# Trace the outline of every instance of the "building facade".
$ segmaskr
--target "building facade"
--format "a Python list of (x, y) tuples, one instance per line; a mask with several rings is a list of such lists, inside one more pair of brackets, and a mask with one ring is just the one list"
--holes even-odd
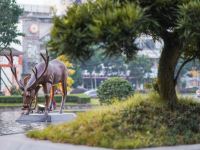
[(23, 59), (23, 75), (29, 74), (33, 66), (34, 66), (39, 62), (41, 61), (40, 53), (44, 53), (45, 51), (46, 44), (49, 40), (50, 38), (50, 34), (52, 26), (53, 13), (54, 11), (58, 12), (55, 14), (59, 15), (63, 15), (66, 11), (68, 6), (69, 6), (74, 3), (78, 3), (79, 4), (86, 1), (87, 0), (55, 0), (57, 1), (56, 5), (27, 5), (21, 5), (21, 6), (24, 10), (24, 12), (23, 16), (21, 16), (20, 20), (22, 28), (22, 32), (25, 36), (22, 39), (22, 51), (24, 52)]

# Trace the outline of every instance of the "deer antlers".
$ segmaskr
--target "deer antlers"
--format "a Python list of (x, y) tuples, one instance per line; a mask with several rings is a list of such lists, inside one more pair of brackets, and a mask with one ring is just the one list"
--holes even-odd
[(39, 77), (38, 76), (38, 71), (36, 67), (35, 66), (33, 70), (32, 68), (32, 70), (35, 76), (36, 82), (39, 81), (46, 71), (49, 63), (49, 58), (47, 50), (46, 51), (46, 56), (45, 58), (44, 54), (40, 53), (40, 54), (43, 59), (45, 63), (45, 68)]
[[(18, 85), (21, 90), (24, 90), (24, 86), (18, 79), (16, 71), (16, 68), (13, 63), (13, 56), (12, 51), (10, 51), (10, 55), (8, 56), (9, 55), (4, 55), (7, 59), (10, 65), (11, 65), (10, 69), (11, 67), (11, 71), (14, 76), (15, 79)], [(39, 72), (35, 66), (33, 70), (32, 68), (32, 70), (35, 76), (35, 82), (39, 81), (46, 71), (48, 67), (49, 62), (49, 58), (47, 50), (46, 51), (46, 56), (45, 58), (44, 54), (40, 53), (40, 54), (43, 59), (45, 63), (45, 67), (43, 71), (39, 77), (38, 76), (38, 72)]]
[(18, 79), (16, 71), (16, 68), (13, 63), (13, 56), (12, 51), (10, 51), (10, 55), (9, 56), (5, 54), (4, 55), (7, 59), (11, 66), (10, 69), (11, 67), (11, 71), (14, 76), (15, 79), (18, 85), (21, 90), (24, 90), (24, 86)]

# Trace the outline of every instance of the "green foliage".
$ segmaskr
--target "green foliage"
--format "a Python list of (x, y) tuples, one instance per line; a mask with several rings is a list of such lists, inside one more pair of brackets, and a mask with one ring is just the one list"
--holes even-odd
[(150, 19), (155, 20), (156, 20), (159, 25), (159, 29), (158, 27), (156, 31), (156, 28), (150, 28), (151, 32), (158, 34), (160, 37), (160, 33), (163, 32), (163, 28), (164, 30), (168, 29), (173, 28), (176, 26), (176, 21), (178, 16), (178, 12), (179, 10), (177, 9), (179, 4), (180, 5), (183, 4), (185, 0), (127, 0), (130, 1), (137, 3), (140, 7), (148, 9), (146, 10), (146, 14), (149, 14)]
[(100, 99), (100, 103), (107, 103), (107, 104), (111, 103), (113, 99), (116, 99), (121, 100), (126, 98), (132, 94), (133, 94), (133, 90), (131, 85), (128, 81), (121, 78), (116, 77), (105, 80), (101, 85), (100, 85), (97, 91), (99, 99)]
[(200, 35), (200, 21), (199, 23), (200, 18), (199, 13), (200, 15), (200, 1), (198, 0), (192, 0), (194, 1), (190, 1), (190, 2), (180, 6), (179, 19), (177, 25), (178, 32), (181, 34), (181, 38), (186, 41), (185, 47), (186, 51), (186, 56), (195, 56), (200, 59), (200, 50), (199, 52), (200, 47), (199, 43)]
[(199, 31), (200, 25), (199, 21), (200, 17), (199, 15), (200, 13), (200, 1), (198, 0), (193, 0), (188, 3), (181, 6), (180, 7), (180, 15), (178, 25), (179, 25), (179, 29), (183, 30), (183, 34), (182, 35), (186, 38), (193, 38), (191, 39), (199, 38), (199, 34), (200, 30)]
[(169, 29), (175, 30), (180, 19), (180, 11), (182, 8), (181, 6), (188, 4), (189, 0), (126, 0), (128, 1), (120, 0), (98, 0), (94, 1), (89, 1), (80, 5), (74, 4), (73, 7), (70, 7), (66, 15), (62, 17), (55, 17), (54, 21), (54, 25), (51, 36), (51, 40), (50, 45), (52, 49), (60, 53), (65, 53), (76, 58), (90, 58), (94, 53), (94, 45), (99, 47), (104, 51), (106, 55), (111, 56), (118, 54), (124, 54), (129, 57), (133, 56), (137, 52), (138, 48), (133, 44), (135, 39), (141, 34), (146, 33), (144, 34), (152, 35), (156, 38), (163, 38), (166, 34), (170, 33)]
[(155, 92), (159, 93), (159, 90), (158, 81), (156, 77), (155, 79), (153, 79), (150, 83), (146, 83), (145, 86), (146, 89), (153, 90)]
[(80, 5), (76, 5), (76, 4), (68, 9), (67, 15), (60, 17), (54, 17), (54, 26), (51, 35), (51, 42), (49, 43), (52, 49), (60, 54), (62, 53), (66, 53), (72, 58), (88, 58), (92, 56), (94, 52), (94, 45), (100, 48), (105, 50), (106, 55), (120, 54), (122, 53), (128, 56), (130, 56), (135, 53), (137, 49), (133, 42), (133, 37), (136, 37), (138, 33), (138, 29), (140, 28), (139, 23), (144, 20), (143, 11), (140, 7), (137, 6), (133, 3), (126, 2), (122, 7), (120, 3), (113, 3), (113, 1), (101, 0), (94, 1), (96, 2), (90, 1)]
[(94, 146), (108, 147), (111, 148), (122, 149), (147, 147), (186, 144), (200, 143), (200, 117), (199, 119), (200, 111), (200, 104), (189, 99), (185, 99), (181, 98), (173, 111), (163, 102), (157, 94), (151, 94), (146, 96), (136, 95), (123, 102), (120, 102), (84, 113), (80, 113), (75, 121), (58, 125), (52, 125), (43, 130), (31, 131), (27, 134), (29, 137), (57, 142), (79, 144)]
[[(82, 94), (70, 94), (72, 95), (68, 95), (66, 101), (67, 102), (72, 102), (81, 104), (82, 103), (90, 103), (90, 97), (86, 96), (88, 95)], [(0, 96), (0, 103), (22, 103), (23, 101), (21, 96), (17, 95), (12, 95), (14, 96)], [(54, 97), (56, 101), (56, 102), (60, 103), (62, 98), (62, 96), (61, 95), (58, 95), (54, 96)], [(38, 102), (40, 103), (44, 103), (45, 101), (45, 97), (43, 96), (39, 96), (38, 98)]]
[(17, 25), (19, 17), (22, 13), (23, 12), (21, 8), (16, 4), (15, 0), (1, 0), (0, 3), (0, 11), (1, 9), (0, 18), (0, 48), (4, 48), (8, 46), (13, 42), (15, 43), (19, 43), (19, 42), (16, 38), (18, 37), (16, 36), (23, 35), (17, 31)]
[(157, 78), (153, 80), (152, 84), (153, 90), (157, 92), (158, 94), (159, 92), (159, 84)]
[[(160, 90), (160, 95), (166, 100), (171, 101), (169, 104), (173, 105), (176, 100), (176, 95), (174, 77), (176, 77), (175, 70), (179, 58), (183, 56), (184, 59), (193, 58), (193, 57), (200, 58), (200, 43), (199, 45), (200, 35), (199, 33), (200, 25), (199, 13), (200, 9), (200, 0), (108, 0), (94, 0), (96, 1), (89, 0), (89, 1), (80, 5), (76, 5), (76, 4), (69, 8), (67, 14), (61, 17), (55, 17), (53, 30), (51, 36), (51, 40), (50, 45), (52, 49), (58, 52), (58, 54), (66, 53), (72, 58), (78, 58), (83, 60), (91, 57), (96, 50), (101, 50), (108, 56), (113, 56), (121, 54), (131, 58), (137, 53), (138, 49), (134, 43), (135, 39), (142, 34), (146, 34), (154, 37), (154, 39), (162, 39), (164, 43), (164, 50), (162, 51), (158, 73), (158, 77)], [(99, 48), (94, 49), (95, 45)]]

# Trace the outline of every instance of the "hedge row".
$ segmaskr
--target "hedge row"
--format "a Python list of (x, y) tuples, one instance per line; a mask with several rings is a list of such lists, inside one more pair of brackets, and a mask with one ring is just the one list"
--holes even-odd
[[(70, 94), (72, 95), (68, 95), (66, 101), (67, 102), (81, 103), (82, 104), (86, 103), (90, 103), (90, 97), (86, 96), (88, 95), (80, 94)], [(22, 103), (22, 96), (14, 95), (12, 96), (0, 96), (0, 103)], [(53, 99), (55, 99), (57, 103), (60, 103), (62, 98), (62, 96), (61, 95), (57, 95), (53, 97), (55, 98)], [(38, 98), (38, 102), (45, 102), (45, 97), (43, 96), (39, 96)]]

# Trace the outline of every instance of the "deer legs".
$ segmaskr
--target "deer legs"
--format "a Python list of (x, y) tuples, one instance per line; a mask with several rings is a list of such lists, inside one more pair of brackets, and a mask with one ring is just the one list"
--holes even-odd
[(50, 104), (49, 109), (51, 110), (52, 109), (53, 111), (53, 107), (55, 109), (53, 105), (54, 101), (53, 103), (54, 99), (54, 91), (55, 87), (53, 85), (50, 91)]
[[(54, 88), (52, 84), (48, 83), (47, 83), (43, 85), (43, 89), (44, 91), (46, 103), (45, 104), (45, 115), (48, 115), (48, 110), (50, 101), (52, 101), (54, 96)], [(62, 94), (62, 99), (60, 107), (60, 111), (58, 112), (62, 113), (64, 111), (62, 111), (64, 107), (65, 102), (67, 94), (67, 88), (66, 77), (65, 80), (61, 82)]]
[(48, 115), (48, 111), (50, 98), (49, 96), (51, 88), (52, 88), (52, 84), (48, 83), (47, 83), (43, 85), (43, 89), (45, 96), (45, 115), (47, 116)]
[(65, 79), (61, 82), (62, 94), (62, 99), (60, 109), (60, 111), (58, 112), (62, 113), (62, 110), (64, 107), (65, 102), (67, 94), (67, 87), (66, 78), (63, 78)]

